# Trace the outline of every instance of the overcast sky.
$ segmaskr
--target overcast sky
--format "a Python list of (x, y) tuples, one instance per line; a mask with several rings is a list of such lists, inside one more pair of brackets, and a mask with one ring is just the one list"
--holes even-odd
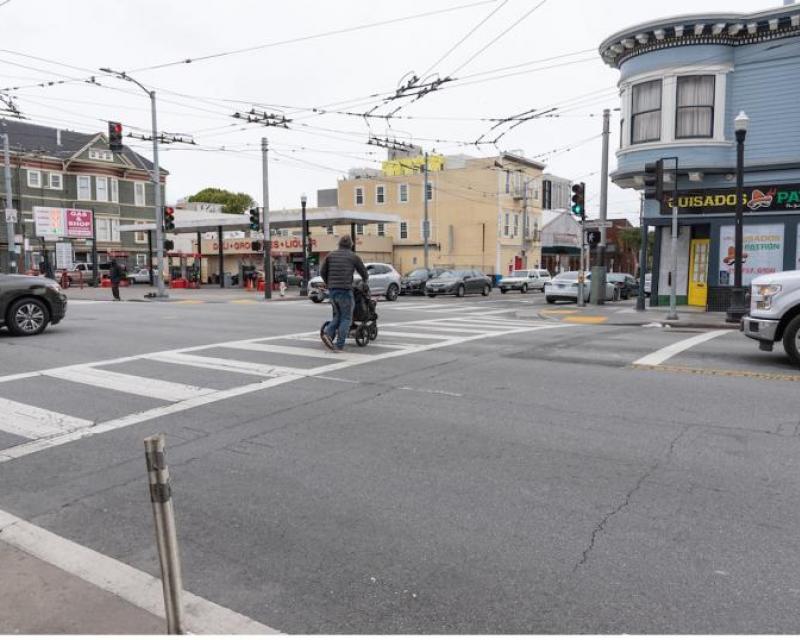
[[(759, 11), (781, 3), (755, 0), (674, 0), (668, 4), (627, 0), (547, 0), (538, 8), (540, 0), (406, 0), (400, 3), (361, 0), (269, 2), (265, 0), (11, 0), (0, 6), (4, 37), (0, 54), (0, 88), (21, 87), (11, 92), (20, 111), (34, 122), (87, 132), (106, 130), (106, 120), (119, 120), (133, 133), (150, 132), (149, 99), (136, 85), (98, 75), (101, 87), (80, 81), (102, 66), (129, 71), (143, 84), (157, 90), (159, 131), (192, 134), (198, 146), (162, 145), (161, 165), (170, 171), (167, 192), (170, 202), (209, 186), (247, 192), (261, 202), (260, 139), (270, 138), (270, 208), (297, 207), (303, 191), (314, 205), (316, 189), (333, 187), (350, 167), (377, 167), (386, 150), (364, 144), (370, 134), (413, 142), (432, 152), (492, 155), (494, 148), (469, 146), (494, 124), (485, 118), (501, 118), (532, 109), (558, 107), (559, 118), (542, 118), (519, 125), (497, 143), (502, 150), (518, 150), (547, 163), (549, 172), (587, 184), (589, 213), (597, 212), (603, 107), (619, 107), (614, 91), (619, 73), (601, 63), (596, 46), (611, 33), (637, 23), (669, 15), (714, 11)], [(365, 121), (364, 117), (313, 112), (320, 107), (362, 113), (379, 104), (375, 114), (384, 113), (408, 101), (385, 105), (373, 95), (393, 92), (413, 72), (421, 75), (431, 69), (430, 75), (455, 79), (397, 112), (403, 119)], [(638, 195), (612, 186), (609, 191), (609, 215), (638, 217)], [(253, 109), (291, 119), (287, 129), (246, 124), (231, 115)], [(304, 37), (446, 9), (453, 11), (316, 38)], [(275, 45), (156, 69), (148, 67), (268, 44)], [(619, 134), (616, 113), (612, 117), (611, 168)], [(131, 141), (131, 146), (151, 158), (151, 143)], [(487, 20), (437, 65), (439, 59), (488, 16)], [(67, 83), (43, 88), (30, 86), (39, 82), (72, 79)]]

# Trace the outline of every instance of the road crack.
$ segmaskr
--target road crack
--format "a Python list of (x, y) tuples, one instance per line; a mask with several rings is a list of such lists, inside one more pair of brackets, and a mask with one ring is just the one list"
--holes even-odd
[(573, 568), (573, 572), (578, 570), (587, 563), (600, 535), (604, 530), (609, 521), (628, 507), (633, 497), (641, 488), (647, 479), (651, 476), (660, 468), (669, 462), (673, 455), (678, 442), (693, 426), (687, 425), (670, 441), (664, 459), (656, 461), (644, 473), (640, 475), (633, 487), (626, 493), (622, 501), (600, 519), (591, 532), (589, 543), (586, 548), (582, 551), (580, 559)]

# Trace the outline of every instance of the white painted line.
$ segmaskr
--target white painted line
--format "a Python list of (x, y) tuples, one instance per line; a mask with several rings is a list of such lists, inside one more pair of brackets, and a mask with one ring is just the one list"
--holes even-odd
[[(161, 581), (149, 574), (55, 534), (4, 511), (0, 511), (0, 540), (16, 548), (110, 593), (135, 606), (161, 618), (165, 616)], [(188, 631), (194, 634), (235, 635), (278, 634), (278, 631), (225, 607), (216, 604), (192, 593), (183, 591), (184, 619)]]
[(173, 404), (155, 408), (77, 429), (58, 435), (44, 437), (0, 451), (0, 463), (25, 456), (86, 437), (153, 420), (224, 400), (260, 391), (301, 379), (302, 376), (282, 376), (252, 384), (220, 391), (207, 395), (189, 399)]
[(444, 340), (449, 340), (452, 336), (443, 334), (423, 333), (418, 333), (392, 330), (388, 331), (384, 330), (379, 330), (379, 338), (381, 335), (385, 336), (407, 338), (417, 339)]
[(717, 330), (690, 337), (658, 350), (634, 362), (634, 365), (656, 366), (661, 364), (676, 355), (695, 346), (731, 332), (731, 330)]
[(237, 342), (226, 344), (226, 348), (236, 349), (250, 351), (307, 357), (323, 359), (346, 360), (363, 360), (366, 356), (360, 354), (348, 352), (333, 352), (324, 347), (323, 343), (317, 337), (318, 349), (280, 345), (269, 343)]
[(0, 398), (0, 430), (30, 439), (34, 439), (56, 435), (77, 429), (90, 426), (95, 423), (90, 421), (34, 406)]
[(418, 321), (414, 323), (414, 328), (434, 328), (439, 330), (443, 330), (449, 333), (454, 333), (458, 334), (462, 333), (469, 334), (484, 333), (487, 331), (487, 327), (477, 327), (469, 328), (465, 325), (453, 326), (453, 323), (444, 324), (433, 321)]
[(214, 389), (206, 388), (120, 373), (83, 366), (76, 366), (47, 371), (44, 375), (64, 380), (130, 394), (170, 401), (178, 401), (215, 392)]
[(202, 356), (184, 353), (174, 353), (170, 354), (161, 354), (145, 356), (150, 360), (199, 368), (203, 368), (258, 376), (265, 378), (294, 375), (301, 375), (307, 369), (281, 367), (271, 365), (237, 360)]

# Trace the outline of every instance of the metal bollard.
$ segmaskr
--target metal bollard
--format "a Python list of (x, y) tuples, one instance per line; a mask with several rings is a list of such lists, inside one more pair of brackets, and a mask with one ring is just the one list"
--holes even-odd
[(162, 577), (162, 581), (168, 634), (183, 634), (183, 610), (181, 570), (168, 469), (165, 457), (165, 435), (159, 434), (144, 439), (150, 495), (154, 515), (156, 538)]

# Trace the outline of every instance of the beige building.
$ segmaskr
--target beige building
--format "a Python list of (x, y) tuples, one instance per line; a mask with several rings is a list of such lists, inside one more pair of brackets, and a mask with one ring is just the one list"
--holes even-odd
[[(428, 218), (429, 222), (429, 266), (477, 268), (488, 274), (505, 274), (514, 268), (537, 267), (541, 262), (540, 234), (543, 199), (552, 196), (556, 184), (559, 192), (569, 192), (569, 181), (543, 175), (544, 165), (512, 152), (497, 156), (478, 158), (463, 156), (429, 156)], [(394, 249), (393, 265), (403, 273), (424, 265), (423, 223), (424, 219), (423, 176), (424, 156), (391, 159), (383, 163), (382, 171), (352, 169), (349, 177), (338, 184), (338, 207), (354, 210), (365, 209), (399, 215), (402, 222), (392, 225), (366, 225), (357, 229), (358, 234), (392, 237)], [(334, 233), (348, 232), (337, 228)]]

